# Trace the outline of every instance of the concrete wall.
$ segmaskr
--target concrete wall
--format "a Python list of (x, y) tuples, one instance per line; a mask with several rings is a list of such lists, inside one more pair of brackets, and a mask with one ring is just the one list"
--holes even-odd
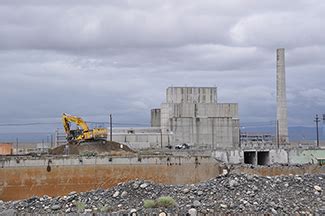
[(159, 109), (152, 109), (151, 112), (151, 127), (160, 127), (161, 125), (161, 110)]
[(170, 130), (173, 134), (172, 143), (178, 144), (182, 143), (186, 143), (190, 144), (194, 146), (200, 146), (214, 149), (215, 148), (228, 148), (237, 147), (239, 142), (239, 132), (238, 121), (231, 118), (192, 118), (171, 118)]
[(75, 158), (52, 158), (49, 164), (49, 158), (37, 160), (27, 159), (21, 159), (19, 162), (15, 159), (3, 161), (0, 170), (0, 200), (13, 200), (27, 198), (35, 195), (38, 196), (47, 195), (52, 196), (65, 195), (72, 191), (78, 192), (101, 188), (108, 188), (116, 185), (121, 182), (138, 179), (149, 180), (159, 183), (172, 184), (192, 184), (207, 180), (214, 177), (220, 173), (220, 168), (211, 157), (178, 157), (170, 156), (168, 157), (154, 157), (140, 158), (136, 157), (128, 158), (115, 158), (103, 157), (87, 158), (83, 157)]
[(184, 103), (163, 103), (162, 105), (162, 109), (165, 115), (161, 118), (182, 117), (227, 117), (238, 118), (238, 104), (234, 103), (228, 103), (208, 104), (204, 104)]
[[(269, 164), (317, 164), (317, 158), (325, 158), (325, 149), (265, 149), (261, 150), (251, 149), (247, 149), (245, 150), (228, 150), (230, 151), (222, 150), (218, 150), (213, 152), (214, 157), (218, 160), (227, 163), (234, 163), (232, 164), (244, 163), (244, 152), (256, 152), (256, 156), (258, 152), (265, 152), (265, 151), (269, 152)], [(256, 163), (258, 161), (255, 161), (255, 165)]]
[(317, 159), (324, 158), (325, 158), (325, 149), (306, 150), (297, 149), (293, 149), (289, 151), (289, 163), (294, 164), (304, 164), (308, 163), (315, 164), (317, 163)]
[(113, 134), (113, 141), (114, 141), (128, 145), (129, 147), (133, 149), (154, 148), (161, 148), (161, 146), (165, 147), (166, 146), (171, 142), (172, 136), (173, 135), (167, 134), (156, 133), (148, 134), (150, 133), (139, 134), (135, 133), (137, 134)]
[(217, 88), (215, 87), (168, 87), (166, 91), (166, 102), (169, 103), (216, 103), (217, 101)]

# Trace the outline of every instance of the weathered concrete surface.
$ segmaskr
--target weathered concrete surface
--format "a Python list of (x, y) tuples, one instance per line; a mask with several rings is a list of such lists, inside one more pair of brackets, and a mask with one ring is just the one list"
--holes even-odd
[(287, 109), (286, 90), (286, 86), (285, 65), (285, 50), (284, 48), (280, 48), (278, 49), (277, 50), (277, 77), (276, 82), (277, 92), (276, 90), (277, 96), (277, 137), (279, 144), (284, 144), (288, 142), (288, 132), (287, 113)]
[(256, 167), (256, 166), (252, 167), (246, 166), (235, 166), (233, 172), (236, 173), (243, 173), (259, 175), (266, 176), (273, 176), (288, 175), (292, 174), (293, 175), (303, 175), (307, 173), (310, 174), (321, 173), (325, 173), (325, 166), (313, 165), (306, 165), (304, 166), (272, 166), (274, 167), (260, 166)]
[[(14, 162), (9, 166), (0, 167), (0, 199), (5, 201), (21, 199), (30, 197), (34, 195), (40, 196), (45, 195), (53, 196), (64, 195), (72, 191), (80, 192), (100, 188), (108, 188), (116, 185), (119, 183), (134, 179), (140, 179), (151, 180), (158, 183), (175, 184), (191, 184), (210, 179), (214, 177), (220, 173), (220, 167), (210, 158), (178, 158), (165, 159), (157, 158), (143, 159), (140, 161), (131, 161), (125, 158), (124, 162), (128, 161), (128, 163), (118, 163), (118, 162), (102, 164), (89, 164), (89, 163), (78, 164), (79, 159), (70, 159), (70, 162), (64, 161), (54, 161), (49, 164), (50, 170), (44, 160), (37, 161), (33, 161), (34, 166), (28, 166), (32, 161), (25, 161), (26, 166), (13, 166)], [(68, 165), (73, 163), (77, 165)], [(118, 159), (123, 162), (121, 158)]]
[[(235, 164), (244, 163), (244, 151), (259, 152), (265, 152), (265, 151), (269, 152), (269, 159), (267, 165), (278, 164), (317, 164), (317, 159), (321, 158), (325, 158), (325, 149), (260, 149), (240, 150), (232, 150), (228, 151), (224, 150), (218, 150), (213, 152), (214, 157), (218, 160), (226, 163), (230, 163)], [(256, 160), (254, 164), (256, 165)]]

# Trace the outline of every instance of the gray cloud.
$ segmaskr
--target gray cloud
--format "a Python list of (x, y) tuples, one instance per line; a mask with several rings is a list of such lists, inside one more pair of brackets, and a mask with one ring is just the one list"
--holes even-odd
[(322, 1), (299, 0), (294, 3), (287, 1), (230, 0), (224, 1), (114, 1), (43, 1), (37, 0), (29, 1), (3, 0), (0, 4), (0, 71), (1, 109), (0, 116), (3, 122), (28, 121), (42, 119), (57, 121), (62, 112), (68, 112), (86, 116), (91, 120), (103, 120), (108, 112), (115, 113), (118, 121), (145, 123), (149, 122), (149, 109), (160, 106), (164, 99), (166, 88), (171, 85), (204, 86), (218, 86), (220, 102), (239, 102), (242, 122), (273, 121), (275, 117), (275, 48), (286, 47), (289, 124), (296, 125), (311, 125), (313, 114), (324, 112), (324, 89), (323, 82), (325, 65), (324, 60), (325, 35), (322, 27), (325, 5)]

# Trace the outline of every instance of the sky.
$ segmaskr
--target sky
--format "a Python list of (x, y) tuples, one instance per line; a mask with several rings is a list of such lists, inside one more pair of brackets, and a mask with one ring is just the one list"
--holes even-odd
[[(286, 65), (288, 112), (289, 126), (314, 126), (313, 118), (316, 114), (325, 114), (325, 48), (325, 0), (270, 0), (266, 1), (254, 0), (146, 0), (128, 1), (124, 0), (98, 1), (69, 0), (65, 1), (51, 0), (1, 0), (0, 5), (0, 127), (1, 132), (28, 130), (29, 127), (8, 126), (7, 124), (15, 124), (39, 122), (44, 123), (60, 122), (60, 115), (64, 112), (84, 117), (87, 121), (108, 121), (108, 114), (112, 112), (115, 123), (146, 125), (150, 122), (150, 109), (159, 107), (165, 99), (165, 92), (168, 86), (218, 86), (218, 100), (225, 103), (230, 102), (239, 104), (240, 119), (242, 123), (274, 122), (276, 114), (276, 94), (275, 90), (276, 76), (276, 48), (286, 48)], [(32, 130), (52, 130), (53, 126), (35, 126)]]

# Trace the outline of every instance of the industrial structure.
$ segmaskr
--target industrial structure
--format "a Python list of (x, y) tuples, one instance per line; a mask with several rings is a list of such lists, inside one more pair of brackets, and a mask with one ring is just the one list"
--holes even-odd
[(276, 54), (276, 87), (277, 103), (276, 134), (277, 144), (282, 145), (288, 143), (288, 133), (287, 112), (286, 90), (285, 62), (285, 49), (283, 48), (278, 48)]
[(173, 147), (179, 144), (186, 143), (193, 147), (200, 148), (216, 149), (221, 148), (234, 148), (239, 147), (239, 127), (238, 104), (234, 103), (217, 103), (217, 87), (169, 87), (166, 91), (166, 101), (162, 103), (160, 108), (151, 109), (151, 128), (136, 128), (120, 129), (122, 128), (113, 129), (113, 140), (119, 142), (124, 143), (134, 148), (138, 148), (153, 147), (157, 148), (168, 147)]

